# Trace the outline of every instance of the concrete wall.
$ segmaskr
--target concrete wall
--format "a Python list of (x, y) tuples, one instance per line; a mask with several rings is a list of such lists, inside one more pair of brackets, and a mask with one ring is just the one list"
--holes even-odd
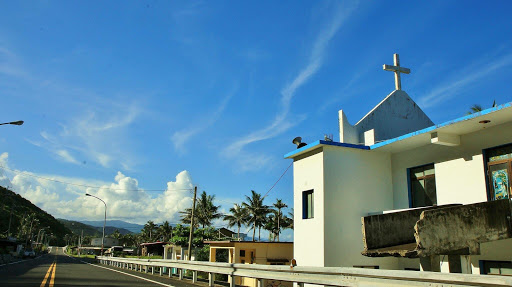
[[(309, 153), (295, 159), (293, 171), (294, 193), (294, 256), (299, 266), (324, 266), (324, 190), (324, 179), (323, 152), (319, 148), (316, 152)], [(302, 210), (302, 192), (306, 191), (314, 189), (314, 218), (308, 219), (303, 219)]]
[(393, 258), (382, 258), (376, 259), (362, 256), (363, 246), (361, 223), (361, 218), (369, 213), (392, 208), (392, 189), (390, 161), (390, 154), (350, 148), (330, 147), (324, 147), (325, 213), (325, 236), (324, 240), (325, 248), (325, 266), (334, 266), (351, 267), (357, 265), (378, 266), (384, 269), (397, 269), (397, 260)]
[(375, 130), (375, 141), (390, 139), (415, 131), (435, 125), (428, 117), (404, 91), (400, 90), (395, 90), (390, 94), (361, 120), (355, 126), (360, 134), (359, 142), (365, 142), (363, 136), (364, 132), (373, 129)]
[(409, 201), (407, 175), (407, 168), (433, 163), (435, 164), (436, 184), (437, 197), (439, 205), (443, 204), (460, 203), (466, 204), (487, 201), (484, 167), (485, 165), (481, 150), (501, 145), (512, 143), (512, 132), (505, 132), (512, 130), (512, 123), (489, 127), (473, 133), (461, 136), (461, 145), (452, 147), (430, 144), (421, 147), (398, 153), (392, 155), (393, 192), (394, 202), (394, 209), (403, 209), (409, 207)]
[(497, 261), (505, 261), (510, 262), (512, 257), (512, 239), (506, 239), (492, 242), (482, 243), (480, 246), (481, 255), (474, 255), (470, 256), (471, 265), (473, 274), (481, 274), (480, 265), (480, 260)]
[(488, 201), (474, 204), (459, 206), (425, 210), (421, 216), (415, 227), (416, 233), (416, 240), (419, 247), (419, 256), (425, 256), (447, 254), (451, 251), (469, 248), (470, 255), (479, 253), (479, 242), (487, 242), (510, 238), (512, 233), (509, 224), (508, 218), (511, 214), (509, 200), (499, 200), (497, 201)]

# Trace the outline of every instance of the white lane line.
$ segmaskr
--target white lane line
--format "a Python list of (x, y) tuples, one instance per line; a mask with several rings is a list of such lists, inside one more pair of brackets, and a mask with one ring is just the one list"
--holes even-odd
[(37, 259), (43, 256), (44, 255), (41, 255), (32, 259), (21, 260), (19, 261), (8, 263), (0, 265), (0, 267), (10, 265), (19, 263), (28, 261)]
[(97, 265), (93, 264), (80, 260), (80, 262), (96, 267), (106, 269), (112, 271), (118, 272), (119, 273), (137, 278), (143, 280), (154, 283), (159, 285), (164, 286), (177, 287), (175, 286), (170, 284), (166, 284), (156, 281), (152, 280), (142, 277), (120, 271)]
[(19, 263), (29, 261), (29, 259), (25, 260), (22, 260), (14, 262), (4, 264), (0, 265), (0, 267), (8, 265), (16, 264)]

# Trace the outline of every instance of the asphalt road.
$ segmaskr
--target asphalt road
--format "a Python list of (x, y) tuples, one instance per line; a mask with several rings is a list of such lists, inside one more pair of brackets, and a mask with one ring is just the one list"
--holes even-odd
[(166, 276), (153, 275), (107, 266), (89, 263), (76, 258), (69, 257), (63, 253), (63, 249), (59, 247), (53, 247), (50, 253), (34, 259), (31, 259), (18, 263), (0, 266), (0, 286), (38, 286), (42, 287), (73, 286), (169, 286), (178, 287), (205, 286), (205, 284), (194, 285), (175, 279), (170, 279)]

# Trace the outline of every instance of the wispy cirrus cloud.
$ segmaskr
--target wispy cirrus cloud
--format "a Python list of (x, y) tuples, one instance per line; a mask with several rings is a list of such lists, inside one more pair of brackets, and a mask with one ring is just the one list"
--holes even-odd
[(309, 81), (311, 77), (317, 73), (324, 63), (329, 43), (347, 20), (357, 6), (356, 3), (345, 2), (335, 7), (332, 18), (319, 33), (313, 44), (308, 61), (292, 80), (281, 89), (280, 110), (269, 125), (253, 132), (236, 140), (230, 145), (222, 151), (223, 156), (230, 158), (239, 158), (243, 161), (238, 163), (244, 166), (243, 162), (259, 162), (258, 168), (264, 166), (265, 162), (268, 161), (268, 156), (257, 154), (253, 154), (243, 151), (244, 147), (252, 143), (268, 139), (276, 136), (286, 131), (301, 121), (306, 117), (292, 118), (289, 116), (291, 104), (297, 90)]
[(182, 153), (186, 152), (185, 144), (193, 137), (215, 124), (216, 121), (221, 117), (227, 106), (232, 97), (235, 95), (238, 88), (236, 85), (222, 100), (218, 106), (208, 118), (208, 120), (202, 119), (194, 125), (175, 132), (171, 137), (172, 142), (176, 151)]
[[(53, 153), (60, 159), (66, 162), (74, 164), (81, 164), (85, 162), (93, 162), (98, 164), (103, 167), (110, 167), (114, 164), (128, 170), (132, 169), (133, 160), (123, 143), (127, 137), (127, 127), (135, 121), (141, 112), (136, 103), (130, 104), (110, 104), (104, 107), (97, 105), (66, 123), (62, 123), (60, 132), (54, 133), (47, 131), (42, 131), (39, 139), (26, 139), (29, 143), (45, 149)], [(80, 156), (80, 160), (76, 159)]]
[(456, 75), (449, 80), (438, 86), (418, 100), (419, 105), (424, 108), (429, 108), (437, 105), (455, 96), (466, 89), (471, 85), (476, 83), (477, 80), (484, 78), (503, 68), (512, 65), (512, 53), (507, 54), (492, 58), (495, 60), (489, 60), (489, 57), (485, 57), (470, 65), (454, 73)]

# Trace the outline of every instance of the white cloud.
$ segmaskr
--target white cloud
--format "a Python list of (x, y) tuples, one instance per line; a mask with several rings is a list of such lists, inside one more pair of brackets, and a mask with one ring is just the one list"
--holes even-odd
[(186, 151), (185, 146), (187, 141), (188, 141), (194, 136), (202, 132), (214, 124), (221, 116), (230, 100), (236, 93), (237, 87), (234, 87), (223, 99), (217, 108), (212, 115), (209, 115), (207, 120), (201, 119), (196, 125), (192, 127), (188, 127), (181, 130), (177, 131), (172, 135), (171, 140), (173, 142), (175, 150), (182, 153)]
[(60, 156), (63, 160), (67, 162), (76, 164), (80, 164), (80, 162), (73, 157), (68, 151), (64, 149), (61, 149), (56, 151), (56, 154)]
[(83, 114), (78, 116), (67, 123), (61, 124), (61, 132), (53, 134), (47, 131), (43, 131), (39, 134), (43, 140), (39, 141), (35, 140), (26, 140), (34, 145), (44, 148), (56, 155), (62, 160), (69, 163), (80, 164), (83, 162), (93, 162), (103, 167), (111, 167), (115, 165), (130, 170), (134, 161), (133, 157), (127, 150), (124, 144), (127, 136), (127, 128), (136, 120), (140, 113), (139, 109), (135, 103), (129, 104), (110, 104), (103, 106), (98, 104), (91, 108)]
[(488, 57), (482, 58), (479, 62), (454, 73), (458, 76), (452, 78), (451, 80), (438, 86), (417, 101), (422, 108), (427, 108), (435, 106), (455, 96), (471, 85), (476, 84), (479, 79), (489, 76), (498, 70), (508, 66), (512, 65), (512, 54), (508, 54), (497, 58), (493, 61), (488, 61)]
[[(7, 164), (8, 154), (3, 152), (0, 156), (0, 164), (5, 167), (4, 172), (7, 176), (0, 176), (0, 183), (8, 182), (8, 177), (12, 178), (11, 189), (16, 192), (55, 217), (60, 218), (86, 220), (92, 220), (103, 218), (104, 212), (104, 205), (97, 199), (85, 196), (86, 192), (99, 197), (107, 203), (107, 219), (118, 219), (138, 223), (144, 223), (150, 220), (157, 222), (162, 222), (166, 220), (170, 222), (179, 222), (179, 212), (192, 205), (191, 190), (194, 186), (189, 172), (185, 170), (177, 174), (174, 181), (169, 181), (165, 190), (158, 193), (149, 193), (139, 186), (138, 180), (118, 172), (111, 183), (81, 178), (74, 178), (51, 175), (45, 175), (11, 169)], [(93, 186), (98, 186), (98, 188), (86, 187), (86, 185)]]
[[(291, 102), (297, 90), (305, 84), (312, 76), (316, 74), (323, 64), (329, 43), (339, 30), (344, 23), (355, 9), (354, 4), (348, 7), (344, 5), (338, 5), (336, 10), (331, 20), (320, 33), (313, 44), (309, 59), (304, 68), (300, 70), (293, 80), (289, 83), (285, 85), (281, 91), (281, 109), (269, 125), (240, 138), (223, 150), (222, 154), (229, 158), (245, 158), (249, 157), (256, 162), (263, 163), (268, 157), (264, 155), (244, 154), (243, 148), (247, 145), (274, 137), (284, 132), (298, 123), (306, 118), (305, 117), (293, 118), (289, 117)], [(241, 160), (238, 165), (245, 166)]]
[(27, 77), (26, 72), (22, 69), (19, 58), (12, 52), (7, 48), (3, 46), (0, 46), (0, 73), (6, 76), (23, 77)]

